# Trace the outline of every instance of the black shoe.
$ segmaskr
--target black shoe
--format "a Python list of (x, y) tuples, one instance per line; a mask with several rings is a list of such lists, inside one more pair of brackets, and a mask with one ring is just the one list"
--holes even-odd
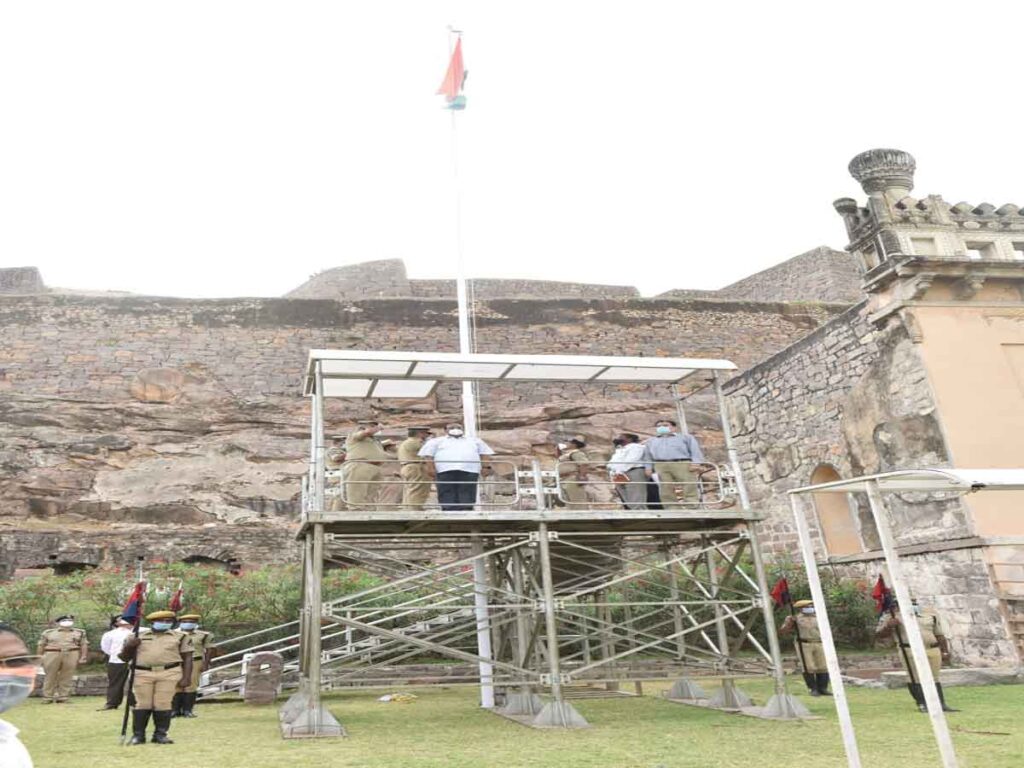
[(941, 683), (936, 683), (936, 689), (941, 705), (941, 707), (944, 712), (958, 712), (961, 710), (948, 706), (946, 702), (945, 702), (943, 689)]
[(173, 695), (171, 709), (171, 717), (180, 717), (183, 713), (183, 699), (185, 694), (181, 692), (177, 692)]
[(166, 744), (173, 744), (174, 742), (168, 738), (168, 732), (172, 715), (170, 710), (154, 711), (153, 717), (156, 727), (155, 731), (151, 739), (151, 743)]
[(828, 691), (830, 680), (828, 672), (824, 673), (818, 673), (815, 675), (816, 687), (820, 695), (825, 696), (829, 696), (833, 695)]
[(184, 699), (182, 715), (188, 718), (195, 718), (198, 716), (193, 712), (197, 697), (197, 692), (189, 692), (184, 694)]
[(119, 705), (110, 705), (108, 704), (103, 707), (98, 709), (97, 711), (99, 711), (116, 710), (120, 708)]
[(803, 679), (808, 689), (808, 691), (812, 696), (817, 695), (817, 688), (815, 684), (815, 675), (808, 673), (803, 673)]
[(920, 684), (916, 683), (909, 683), (908, 688), (917, 706), (919, 712), (927, 712), (927, 708), (922, 689)]
[(133, 735), (128, 745), (146, 744), (146, 733), (152, 710), (141, 710), (137, 709), (133, 711)]

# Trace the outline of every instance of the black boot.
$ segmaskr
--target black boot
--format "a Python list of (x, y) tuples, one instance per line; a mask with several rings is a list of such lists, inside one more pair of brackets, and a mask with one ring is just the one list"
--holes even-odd
[(182, 707), (182, 716), (189, 718), (194, 718), (198, 716), (194, 712), (194, 708), (197, 697), (197, 692), (194, 691), (183, 694), (184, 700)]
[(807, 673), (803, 673), (803, 678), (806, 685), (811, 696), (817, 696), (819, 695), (816, 684), (814, 674)]
[(128, 745), (137, 745), (146, 743), (146, 730), (153, 710), (145, 710), (135, 709), (133, 712), (133, 735)]
[(942, 710), (945, 712), (959, 712), (960, 710), (951, 707), (945, 702), (943, 689), (941, 683), (936, 683), (935, 687), (941, 704)]
[(828, 689), (830, 681), (829, 674), (827, 673), (817, 673), (815, 676), (817, 690), (821, 696), (832, 696)]
[(171, 717), (178, 717), (183, 715), (183, 701), (185, 694), (181, 692), (177, 692), (173, 695), (171, 709)]
[(170, 710), (165, 710), (161, 711), (154, 711), (153, 716), (156, 727), (150, 743), (167, 744), (173, 744), (174, 742), (168, 738), (168, 732), (170, 725), (172, 714)]
[(908, 688), (917, 705), (919, 712), (927, 712), (927, 708), (922, 689), (919, 683), (909, 683)]

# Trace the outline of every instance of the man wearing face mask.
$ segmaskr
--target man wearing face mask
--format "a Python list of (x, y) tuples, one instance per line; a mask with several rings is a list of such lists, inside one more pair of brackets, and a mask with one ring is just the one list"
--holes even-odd
[(358, 428), (348, 436), (345, 447), (346, 457), (343, 467), (347, 505), (351, 508), (371, 508), (375, 506), (383, 486), (384, 473), (381, 464), (393, 459), (377, 437), (383, 426), (375, 421), (359, 422)]
[[(648, 453), (649, 462), (647, 468), (648, 477), (656, 472), (659, 479), (662, 503), (665, 509), (676, 509), (695, 506), (699, 499), (697, 487), (697, 477), (692, 470), (692, 465), (704, 462), (704, 456), (698, 442), (695, 437), (687, 433), (676, 433), (677, 423), (670, 419), (661, 419), (655, 423), (656, 435), (644, 443)], [(682, 504), (677, 496), (682, 495)]]
[(793, 608), (798, 612), (787, 617), (778, 631), (780, 636), (785, 636), (795, 632), (796, 653), (802, 669), (803, 677), (811, 696), (831, 696), (828, 688), (830, 682), (819, 628), (812, 600), (805, 599), (793, 602)]
[[(23, 702), (33, 690), (39, 658), (28, 655), (28, 648), (17, 633), (7, 625), (0, 622), (0, 714)], [(0, 765), (4, 768), (32, 768), (32, 761), (28, 752), (18, 737), (19, 729), (0, 718)]]
[(562, 500), (571, 507), (581, 507), (586, 505), (588, 501), (585, 485), (588, 459), (588, 455), (584, 452), (585, 444), (585, 436), (577, 435), (567, 442), (561, 442), (557, 444), (559, 482), (562, 493)]
[(177, 688), (185, 688), (190, 684), (193, 661), (193, 646), (188, 635), (174, 628), (175, 613), (171, 611), (158, 611), (149, 614), (145, 619), (150, 622), (150, 628), (142, 629), (138, 636), (131, 637), (125, 642), (121, 657), (127, 661), (135, 658), (135, 673), (133, 691), (136, 701), (136, 707), (133, 713), (133, 734), (129, 745), (145, 744), (146, 731), (151, 716), (155, 725), (151, 743), (172, 744), (167, 734), (171, 723), (173, 697)]
[[(912, 599), (913, 610), (927, 654), (930, 669), (936, 682), (935, 686), (943, 711), (950, 712), (960, 711), (947, 705), (942, 686), (938, 681), (942, 665), (950, 663), (950, 649), (946, 636), (944, 624), (934, 612), (924, 612), (916, 599)], [(876, 628), (876, 638), (884, 640), (890, 638), (901, 648), (900, 658), (909, 679), (908, 688), (920, 712), (928, 712), (922, 686), (911, 653), (909, 641), (898, 612), (894, 607), (891, 614), (883, 614)]]
[(442, 510), (451, 511), (466, 511), (474, 508), (477, 497), (477, 485), (482, 468), (481, 459), (482, 455), (493, 455), (494, 451), (479, 438), (466, 437), (461, 424), (453, 423), (447, 426), (445, 436), (432, 438), (425, 443), (418, 453), (419, 457), (431, 459), (433, 467), (431, 472), (436, 478), (437, 497)]
[(408, 437), (398, 446), (397, 455), (401, 465), (400, 473), (403, 482), (402, 489), (402, 507), (408, 510), (422, 510), (429, 497), (431, 486), (431, 478), (427, 465), (419, 457), (419, 452), (431, 435), (429, 427), (415, 426), (408, 428)]
[(74, 615), (67, 614), (57, 617), (54, 622), (55, 626), (43, 632), (38, 643), (37, 652), (42, 658), (42, 664), (45, 674), (43, 689), (43, 698), (46, 703), (65, 703), (69, 701), (75, 672), (78, 664), (87, 661), (88, 645), (85, 630), (74, 627)]
[(211, 654), (212, 640), (212, 633), (198, 628), (202, 616), (198, 614), (186, 614), (179, 617), (178, 629), (189, 637), (193, 647), (192, 660), (192, 670), (189, 685), (182, 691), (175, 693), (172, 705), (172, 717), (183, 717), (192, 718), (197, 717), (194, 711), (201, 675), (207, 664)]
[(132, 635), (132, 624), (122, 616), (117, 616), (112, 618), (110, 630), (101, 637), (100, 645), (103, 652), (108, 657), (107, 666), (108, 685), (104, 710), (115, 710), (119, 708), (122, 701), (129, 671), (127, 664), (119, 658), (125, 640)]
[(646, 508), (647, 498), (647, 487), (645, 471), (646, 450), (644, 445), (640, 443), (639, 436), (632, 433), (623, 433), (613, 440), (615, 451), (607, 466), (609, 474), (626, 509), (637, 510)]

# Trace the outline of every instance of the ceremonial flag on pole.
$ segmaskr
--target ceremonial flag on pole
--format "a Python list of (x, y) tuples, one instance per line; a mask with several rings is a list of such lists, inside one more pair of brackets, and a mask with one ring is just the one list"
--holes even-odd
[(460, 36), (456, 42), (444, 79), (437, 93), (446, 97), (446, 108), (459, 110), (465, 108), (466, 100), (462, 92), (467, 74), (464, 65)]
[(892, 612), (893, 608), (893, 603), (891, 591), (886, 585), (882, 576), (880, 574), (872, 591), (871, 596), (874, 600), (876, 605), (876, 609), (879, 616), (887, 612)]
[(134, 625), (138, 624), (139, 617), (142, 615), (145, 596), (145, 581), (140, 581), (135, 586), (129, 596), (127, 601), (122, 610), (122, 616)]
[(181, 610), (183, 602), (183, 584), (180, 580), (178, 588), (172, 597), (167, 609), (176, 613)]
[(788, 582), (786, 578), (780, 578), (772, 589), (770, 595), (776, 607), (781, 607), (785, 605), (791, 604), (791, 599), (789, 591)]

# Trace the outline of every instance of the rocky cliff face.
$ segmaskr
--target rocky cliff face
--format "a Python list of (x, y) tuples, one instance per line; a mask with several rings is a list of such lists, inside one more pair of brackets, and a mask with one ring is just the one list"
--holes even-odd
[[(129, 563), (138, 553), (168, 559), (237, 560), (244, 564), (289, 560), (308, 454), (308, 403), (299, 393), (306, 354), (309, 348), (453, 350), (456, 343), (454, 302), (439, 299), (352, 301), (253, 299), (202, 301), (132, 297), (87, 297), (41, 295), (0, 298), (0, 571), (57, 563), (90, 565)], [(731, 357), (744, 368), (811, 331), (841, 308), (828, 305), (779, 305), (689, 301), (581, 300), (489, 301), (478, 307), (478, 347), (481, 351)], [(595, 456), (607, 452), (612, 434), (623, 429), (646, 433), (658, 416), (674, 411), (667, 388), (624, 386), (563, 386), (499, 383), (481, 388), (483, 436), (502, 454), (550, 456), (554, 439), (581, 432), (589, 438)], [(373, 413), (399, 435), (412, 423), (441, 426), (459, 414), (458, 388), (450, 387), (423, 401), (331, 401), (326, 415), (332, 432), (343, 433), (358, 419)], [(690, 424), (714, 451), (717, 419), (712, 406), (698, 395), (689, 408)]]

